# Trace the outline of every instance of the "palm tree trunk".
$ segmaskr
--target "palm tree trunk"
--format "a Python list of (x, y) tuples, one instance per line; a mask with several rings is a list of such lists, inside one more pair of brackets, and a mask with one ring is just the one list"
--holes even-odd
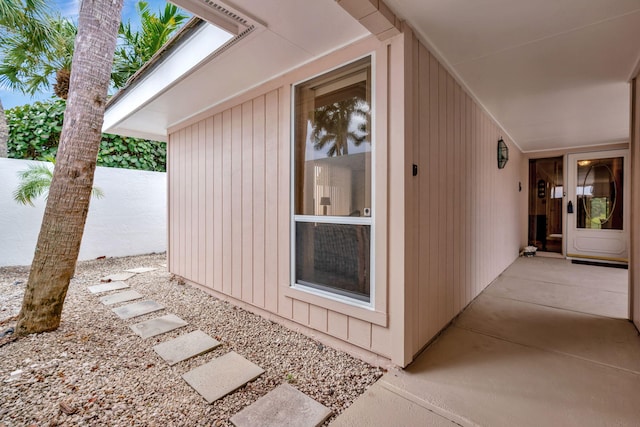
[(53, 330), (59, 327), (63, 305), (70, 281), (74, 273), (88, 211), (100, 139), (112, 63), (123, 0), (83, 0), (81, 4), (69, 92), (55, 168), (41, 228), (16, 330), (17, 334), (22, 335)]
[(9, 134), (8, 129), (8, 125), (4, 109), (0, 99), (0, 158), (8, 156), (8, 138)]

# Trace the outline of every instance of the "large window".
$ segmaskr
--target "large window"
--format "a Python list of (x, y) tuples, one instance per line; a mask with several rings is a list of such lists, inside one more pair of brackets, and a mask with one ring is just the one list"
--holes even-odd
[(294, 228), (295, 284), (370, 303), (371, 279), (372, 175), (371, 104), (371, 59), (368, 57), (298, 85), (294, 88)]

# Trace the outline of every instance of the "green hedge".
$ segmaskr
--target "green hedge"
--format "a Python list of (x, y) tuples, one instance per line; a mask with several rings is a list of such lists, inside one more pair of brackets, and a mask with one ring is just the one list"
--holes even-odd
[[(9, 109), (6, 113), (9, 128), (8, 157), (19, 159), (44, 160), (56, 154), (62, 125), (65, 106), (65, 100), (54, 100), (45, 102), (39, 102)], [(166, 144), (162, 142), (126, 137), (110, 134), (102, 134), (102, 139), (97, 161), (98, 166), (155, 171), (166, 171)]]

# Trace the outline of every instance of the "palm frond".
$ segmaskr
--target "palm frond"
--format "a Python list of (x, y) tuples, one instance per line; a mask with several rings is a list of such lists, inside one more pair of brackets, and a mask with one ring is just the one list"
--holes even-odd
[(18, 175), (20, 182), (17, 188), (13, 193), (13, 197), (15, 201), (21, 204), (35, 206), (33, 200), (43, 195), (47, 195), (53, 175), (52, 168), (44, 164), (34, 164), (36, 165), (31, 165), (25, 170), (18, 172)]
[[(17, 174), (20, 182), (17, 188), (13, 193), (13, 197), (16, 202), (25, 205), (35, 206), (33, 202), (36, 198), (44, 195), (46, 200), (53, 177), (53, 165), (55, 165), (55, 158), (51, 156), (45, 156), (45, 160), (52, 164), (32, 164), (28, 166), (26, 170), (20, 171)], [(98, 187), (93, 186), (91, 196), (99, 199), (104, 197), (104, 192)]]

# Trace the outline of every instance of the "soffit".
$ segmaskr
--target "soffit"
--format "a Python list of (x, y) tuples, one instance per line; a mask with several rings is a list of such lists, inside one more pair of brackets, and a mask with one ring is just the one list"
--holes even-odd
[[(246, 37), (219, 55), (211, 56), (211, 52), (206, 52), (202, 55), (204, 59), (195, 66), (175, 77), (155, 92), (143, 94), (140, 88), (144, 86), (144, 81), (166, 75), (179, 64), (171, 61), (179, 56), (174, 55), (155, 67), (139, 82), (107, 109), (104, 131), (161, 140), (166, 140), (166, 129), (215, 105), (286, 72), (304, 63), (368, 35), (367, 31), (333, 0), (316, 0), (312, 1), (286, 0), (267, 1), (237, 0), (232, 3), (224, 2), (227, 7), (256, 24), (256, 29)], [(188, 0), (175, 0), (176, 4), (189, 10), (202, 9), (202, 1)], [(190, 45), (200, 43), (206, 51), (206, 31), (200, 31)]]
[(431, 49), (463, 83), (524, 151), (533, 151), (583, 146), (628, 140), (629, 126), (629, 78), (640, 57), (640, 0), (475, 0), (385, 0), (399, 17), (408, 22)]

